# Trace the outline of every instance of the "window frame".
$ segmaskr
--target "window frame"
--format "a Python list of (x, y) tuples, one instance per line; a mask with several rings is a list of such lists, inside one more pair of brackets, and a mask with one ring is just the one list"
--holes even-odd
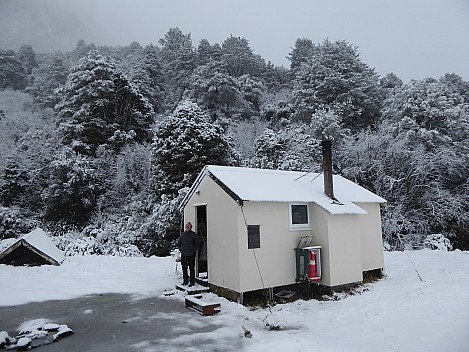
[[(247, 249), (251, 250), (252, 249), (260, 249), (261, 247), (261, 226), (257, 224), (256, 225), (252, 224), (251, 225), (247, 225)], [(258, 237), (258, 247), (250, 247), (250, 233), (249, 228), (252, 227), (257, 227), (258, 231), (257, 235)]]
[[(290, 203), (289, 204), (289, 222), (290, 230), (294, 231), (295, 230), (309, 230), (311, 229), (310, 224), (309, 203), (297, 202), (292, 202)], [(307, 223), (297, 224), (293, 224), (293, 215), (292, 206), (306, 206)]]

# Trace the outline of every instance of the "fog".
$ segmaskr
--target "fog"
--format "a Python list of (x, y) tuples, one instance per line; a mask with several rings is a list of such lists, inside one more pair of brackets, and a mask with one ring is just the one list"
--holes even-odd
[(204, 37), (212, 43), (221, 43), (230, 35), (244, 37), (249, 40), (251, 47), (267, 61), (288, 67), (290, 63), (286, 58), (297, 38), (309, 38), (315, 42), (321, 42), (326, 38), (333, 40), (344, 39), (359, 47), (362, 60), (382, 75), (393, 72), (405, 81), (430, 77), (438, 78), (447, 72), (456, 73), (469, 81), (469, 2), (465, 0), (384, 0), (350, 0), (293, 0), (289, 1), (271, 0), (175, 0), (171, 1), (153, 0), (82, 0), (78, 1), (60, 0), (0, 0), (0, 49), (16, 49), (22, 44), (31, 44), (37, 52), (73, 49), (79, 39), (98, 45), (129, 45), (133, 40), (145, 45), (150, 43), (157, 44), (170, 27), (178, 27), (185, 33), (191, 33), (194, 46)]

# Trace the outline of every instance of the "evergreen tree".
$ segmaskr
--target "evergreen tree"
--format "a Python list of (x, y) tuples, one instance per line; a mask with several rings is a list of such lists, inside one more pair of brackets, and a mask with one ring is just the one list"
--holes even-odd
[(380, 79), (380, 86), (385, 89), (391, 89), (402, 86), (403, 82), (398, 76), (393, 73), (390, 73)]
[(96, 46), (92, 43), (93, 44), (86, 44), (86, 42), (82, 39), (78, 41), (76, 46), (74, 50), (70, 52), (70, 56), (71, 60), (73, 63), (78, 62), (78, 60), (84, 57), (85, 57), (91, 52), (96, 50)]
[(241, 113), (242, 112), (244, 103), (238, 80), (229, 75), (221, 64), (212, 60), (205, 65), (198, 67), (194, 72), (190, 78), (190, 83), (191, 89), (190, 93), (191, 98), (195, 99), (199, 106), (210, 112), (213, 120), (220, 116), (231, 117)]
[(38, 65), (36, 58), (36, 55), (31, 45), (22, 45), (18, 51), (17, 56), (16, 54), (17, 59), (21, 62), (25, 71), (27, 75), (31, 75), (33, 71), (33, 69), (37, 67)]
[(2, 187), (0, 187), (0, 199), (1, 203), (5, 206), (10, 206), (18, 202), (18, 197), (26, 190), (28, 183), (28, 178), (26, 170), (22, 169), (19, 163), (15, 160), (11, 158), (8, 158), (2, 177)]
[(295, 45), (288, 57), (290, 61), (290, 69), (294, 72), (299, 69), (302, 65), (307, 63), (311, 59), (313, 58), (316, 48), (311, 39), (305, 38), (299, 38), (295, 41)]
[(220, 126), (212, 123), (208, 115), (199, 108), (197, 104), (187, 101), (183, 101), (177, 107), (173, 113), (158, 124), (155, 133), (153, 145), (152, 175), (154, 188), (157, 196), (167, 195), (173, 197), (177, 196), (179, 190), (190, 186), (204, 166), (209, 164), (222, 165), (229, 165), (236, 162), (230, 143), (224, 135)]
[(254, 155), (249, 162), (250, 166), (259, 168), (301, 171), (320, 171), (319, 142), (309, 134), (307, 126), (302, 124), (293, 124), (277, 131), (268, 128), (255, 140), (255, 151)]
[(50, 163), (49, 168), (50, 179), (48, 187), (44, 189), (42, 196), (44, 200), (44, 219), (48, 221), (63, 221), (75, 224), (85, 224), (90, 218), (97, 202), (97, 197), (102, 193), (95, 169), (90, 160), (86, 157), (76, 153), (70, 148), (66, 147), (56, 154), (54, 160)]
[(26, 73), (21, 62), (17, 59), (14, 51), (10, 50), (4, 50), (0, 49), (0, 90), (10, 89), (17, 90), (22, 90), (26, 87), (27, 83), (26, 77)]
[(205, 39), (201, 39), (197, 48), (197, 64), (198, 66), (202, 66), (207, 64), (212, 60), (214, 60), (214, 50), (207, 39), (203, 38)]
[(58, 88), (65, 84), (68, 74), (68, 66), (64, 56), (62, 53), (57, 52), (48, 57), (39, 67), (34, 70), (34, 79), (31, 85), (27, 90), (33, 97), (35, 103), (43, 107), (52, 108), (60, 101), (60, 97), (57, 91)]
[(61, 121), (60, 126), (64, 134), (64, 142), (80, 153), (94, 155), (97, 147), (104, 144), (117, 151), (129, 141), (141, 142), (151, 140), (150, 126), (152, 122), (152, 109), (149, 103), (117, 68), (110, 58), (104, 57), (93, 51), (87, 57), (80, 59), (79, 63), (73, 67), (65, 85), (61, 91), (62, 99), (55, 107)]
[(152, 45), (149, 45), (143, 49), (132, 66), (130, 73), (130, 78), (133, 84), (135, 84), (139, 91), (152, 105), (154, 111), (159, 112), (163, 110), (164, 92), (164, 87), (163, 78), (160, 61), (158, 55), (157, 48)]
[(293, 102), (297, 119), (307, 122), (315, 111), (319, 109), (332, 109), (340, 116), (342, 125), (354, 131), (360, 130), (373, 125), (377, 122), (381, 114), (382, 97), (380, 90), (378, 77), (375, 72), (360, 60), (357, 48), (344, 41), (331, 42), (327, 40), (314, 48), (312, 58), (298, 68), (295, 74), (293, 93)]
[(399, 123), (413, 123), (420, 129), (424, 129), (428, 132), (432, 131), (436, 131), (438, 136), (434, 133), (435, 139), (441, 138), (440, 144), (445, 142), (445, 138), (449, 137), (452, 141), (461, 142), (467, 146), (469, 135), (467, 120), (469, 105), (465, 100), (465, 91), (457, 88), (449, 81), (445, 79), (438, 80), (431, 78), (418, 81), (414, 80), (395, 89), (385, 102), (383, 112), (383, 116), (387, 119)]
[(273, 128), (279, 128), (288, 124), (291, 123), (293, 113), (294, 113), (293, 109), (291, 105), (288, 101), (288, 96), (282, 97), (274, 96), (272, 100), (265, 102), (261, 109), (260, 116)]
[(261, 101), (261, 97), (264, 90), (264, 87), (260, 80), (253, 78), (251, 75), (247, 74), (238, 78), (241, 93), (244, 100), (246, 102), (247, 108), (244, 114), (248, 116), (245, 117), (249, 117), (260, 114), (259, 113)]
[(248, 74), (255, 77), (259, 76), (265, 63), (261, 57), (254, 55), (247, 39), (239, 37), (230, 36), (223, 43), (221, 47), (222, 51), (222, 56), (221, 58), (225, 68), (232, 77), (239, 78), (240, 76)]
[(160, 54), (162, 71), (165, 78), (167, 98), (169, 107), (174, 107), (181, 99), (185, 90), (189, 88), (188, 79), (192, 73), (196, 66), (196, 62), (197, 56), (192, 44), (191, 35), (189, 34), (185, 35), (179, 28), (171, 28), (159, 42), (162, 45)]
[(129, 62), (133, 62), (138, 57), (142, 55), (143, 49), (141, 45), (137, 42), (133, 41), (129, 46), (125, 47), (121, 51), (120, 58), (121, 60), (125, 59)]
[(439, 82), (446, 87), (446, 91), (452, 95), (455, 94), (459, 94), (463, 99), (464, 103), (469, 103), (469, 82), (462, 79), (459, 75), (455, 74), (446, 73), (444, 76), (439, 79)]
[(281, 91), (286, 89), (290, 89), (291, 83), (292, 83), (289, 70), (288, 70), (282, 66), (275, 66), (269, 61), (265, 66), (262, 72), (261, 76), (263, 83), (265, 87), (269, 93), (277, 93)]
[(319, 140), (323, 140), (325, 139), (334, 141), (336, 146), (340, 141), (348, 135), (350, 131), (340, 125), (340, 117), (331, 110), (317, 110), (313, 115), (311, 121), (311, 129), (314, 136)]

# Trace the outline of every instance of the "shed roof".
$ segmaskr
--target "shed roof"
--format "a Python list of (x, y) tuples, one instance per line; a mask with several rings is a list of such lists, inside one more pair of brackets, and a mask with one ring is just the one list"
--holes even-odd
[(65, 258), (63, 252), (57, 248), (51, 238), (42, 230), (42, 229), (38, 228), (33, 231), (25, 235), (18, 239), (14, 242), (0, 254), (0, 260), (7, 259), (14, 251), (24, 247), (32, 251), (38, 256), (42, 257), (45, 262), (56, 265), (60, 264)]
[(324, 194), (323, 183), (323, 174), (294, 171), (273, 170), (237, 167), (207, 165), (201, 172), (186, 198), (190, 197), (205, 175), (211, 175), (219, 184), (223, 185), (231, 192), (243, 201), (274, 202), (293, 202), (316, 203), (331, 214), (366, 214), (366, 211), (353, 203), (386, 203), (386, 200), (351, 181), (339, 175), (333, 175), (334, 194), (338, 202), (331, 199)]

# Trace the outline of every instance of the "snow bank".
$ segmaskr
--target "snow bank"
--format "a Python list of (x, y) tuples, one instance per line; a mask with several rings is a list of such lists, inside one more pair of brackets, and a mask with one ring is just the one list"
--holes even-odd
[(174, 287), (171, 280), (175, 271), (175, 262), (171, 257), (159, 258), (96, 256), (79, 256), (67, 257), (60, 266), (45, 265), (36, 267), (15, 267), (0, 265), (0, 280), (3, 284), (0, 293), (0, 306), (9, 306), (42, 301), (71, 299), (91, 294), (114, 293), (124, 293), (140, 295), (157, 295), (161, 294), (162, 287)]
[[(206, 299), (220, 301), (222, 312), (214, 317), (207, 317), (207, 324), (213, 319), (238, 332), (244, 343), (244, 350), (249, 352), (266, 351), (382, 351), (386, 350), (407, 351), (467, 351), (469, 324), (469, 252), (422, 250), (413, 252), (385, 252), (386, 278), (374, 283), (365, 285), (359, 293), (337, 301), (298, 301), (286, 304), (279, 304), (269, 309), (252, 310), (211, 294), (206, 294)], [(21, 267), (0, 266), (0, 281), (2, 285), (0, 292), (0, 306), (8, 306), (38, 301), (75, 298), (82, 295), (105, 293), (126, 293), (146, 296), (151, 295), (163, 298), (163, 291), (172, 288), (181, 280), (180, 267), (177, 272), (174, 258), (127, 258), (96, 256), (76, 256), (67, 258), (61, 266)], [(183, 306), (184, 296), (178, 292), (167, 298)], [(253, 333), (252, 339), (244, 339), (242, 325)], [(284, 327), (279, 331), (269, 331), (266, 324)]]

